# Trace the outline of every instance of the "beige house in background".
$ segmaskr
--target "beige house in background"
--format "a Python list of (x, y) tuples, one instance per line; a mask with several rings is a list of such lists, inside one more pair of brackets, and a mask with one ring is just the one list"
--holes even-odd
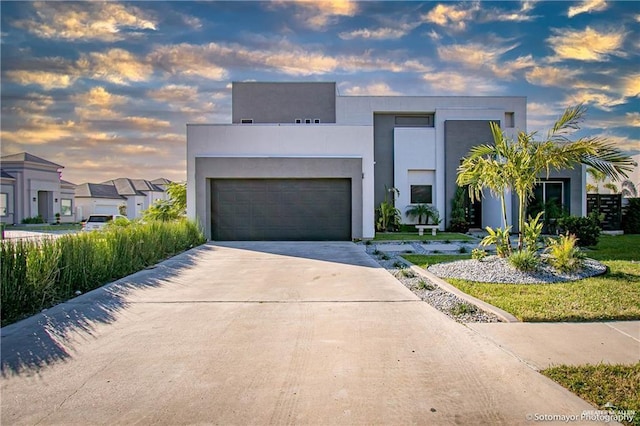
[(131, 219), (139, 218), (144, 211), (157, 201), (168, 199), (166, 188), (171, 181), (164, 178), (156, 179), (152, 181), (141, 179), (118, 178), (101, 183), (84, 183), (77, 186), (75, 191), (76, 213), (79, 220), (83, 220), (92, 214), (121, 214)]
[(75, 185), (60, 178), (63, 166), (25, 152), (15, 154), (5, 155), (0, 158), (1, 175), (0, 180), (0, 221), (9, 224), (20, 224), (24, 219), (41, 216), (46, 223), (56, 223), (58, 213), (61, 223), (76, 222), (74, 198)]

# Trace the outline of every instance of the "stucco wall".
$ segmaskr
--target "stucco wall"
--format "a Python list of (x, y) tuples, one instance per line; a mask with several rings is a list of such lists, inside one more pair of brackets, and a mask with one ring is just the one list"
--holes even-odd
[(240, 123), (242, 119), (252, 119), (254, 123), (295, 123), (295, 119), (314, 119), (319, 119), (321, 123), (336, 123), (336, 109), (335, 105), (336, 89), (334, 82), (289, 82), (285, 83), (257, 82), (234, 82), (232, 86), (232, 123)]
[[(233, 177), (350, 177), (354, 186), (353, 201), (355, 214), (352, 228), (355, 238), (372, 238), (374, 234), (373, 171), (373, 135), (370, 126), (304, 125), (187, 125), (187, 211), (190, 218), (198, 218), (204, 227), (209, 227), (209, 192), (206, 186), (208, 178)], [(359, 169), (354, 175), (354, 166), (357, 162)]]

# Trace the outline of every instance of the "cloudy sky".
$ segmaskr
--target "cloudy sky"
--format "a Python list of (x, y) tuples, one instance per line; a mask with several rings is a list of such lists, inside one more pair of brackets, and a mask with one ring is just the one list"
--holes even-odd
[(605, 136), (627, 151), (640, 152), (640, 2), (592, 0), (583, 1), (417, 2), (333, 1), (315, 2), (297, 1), (229, 2), (1, 2), (1, 138), (3, 155), (26, 151), (64, 165), (63, 178), (75, 183), (98, 182), (118, 177), (183, 180), (186, 176), (186, 122), (231, 122), (230, 82), (248, 80), (285, 81), (337, 81), (340, 95), (515, 95), (528, 97), (528, 131), (546, 129), (565, 107), (584, 101), (590, 109), (582, 134)]

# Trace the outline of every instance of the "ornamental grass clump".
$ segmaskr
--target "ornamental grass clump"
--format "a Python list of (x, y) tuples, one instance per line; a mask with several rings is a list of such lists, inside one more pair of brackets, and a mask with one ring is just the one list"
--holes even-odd
[(109, 282), (123, 277), (204, 242), (204, 236), (196, 224), (185, 219), (171, 222), (136, 223), (126, 226), (109, 226), (103, 231), (87, 232), (65, 235), (57, 239), (46, 239), (38, 241), (17, 240), (0, 240), (0, 281), (2, 303), (1, 310), (2, 326), (6, 325), (73, 297), (79, 292), (84, 293)]
[(556, 269), (563, 272), (573, 272), (581, 268), (583, 261), (585, 257), (583, 252), (577, 247), (577, 239), (575, 235), (569, 234), (565, 234), (556, 239), (549, 238), (546, 251), (549, 256), (547, 262)]
[(518, 270), (524, 272), (533, 272), (537, 270), (540, 263), (540, 259), (535, 252), (528, 250), (522, 250), (511, 254), (508, 259), (509, 264), (510, 264)]

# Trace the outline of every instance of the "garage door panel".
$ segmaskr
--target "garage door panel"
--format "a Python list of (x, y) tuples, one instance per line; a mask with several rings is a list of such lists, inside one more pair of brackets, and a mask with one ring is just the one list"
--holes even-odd
[(322, 179), (212, 179), (212, 207), (212, 239), (217, 240), (351, 240), (351, 179)]

